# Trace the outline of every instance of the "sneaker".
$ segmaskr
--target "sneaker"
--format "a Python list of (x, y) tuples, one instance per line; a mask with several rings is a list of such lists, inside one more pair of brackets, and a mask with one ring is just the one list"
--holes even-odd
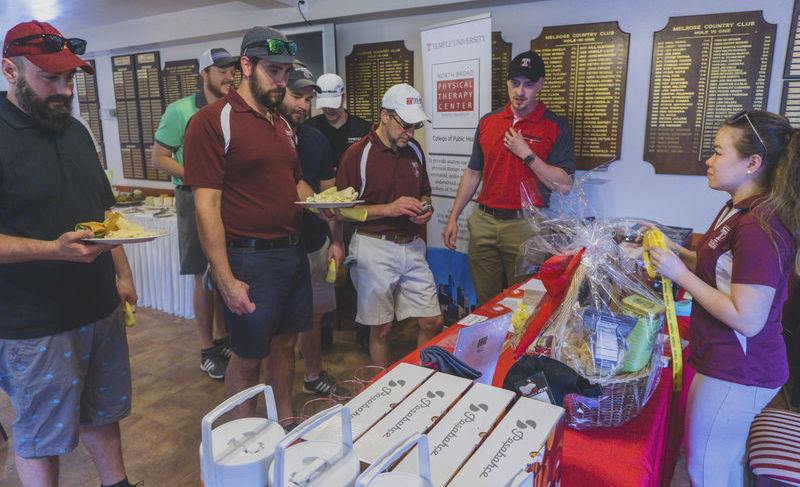
[(215, 348), (217, 348), (221, 357), (227, 362), (230, 358), (232, 354), (232, 350), (230, 347), (230, 342), (229, 335), (225, 337), (220, 339), (215, 339), (214, 342)]
[(330, 394), (332, 388), (336, 382), (332, 376), (325, 371), (321, 371), (317, 379), (311, 380), (304, 379), (303, 386), (303, 392), (307, 394), (316, 394), (326, 396)]
[(201, 370), (208, 373), (209, 377), (216, 380), (223, 379), (225, 375), (226, 363), (219, 351), (217, 346), (216, 346), (208, 350), (201, 350)]

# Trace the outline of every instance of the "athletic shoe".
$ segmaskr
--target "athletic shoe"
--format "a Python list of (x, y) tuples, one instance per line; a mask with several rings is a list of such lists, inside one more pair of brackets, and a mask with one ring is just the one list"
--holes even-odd
[(321, 371), (317, 379), (311, 380), (304, 379), (303, 386), (303, 392), (307, 394), (316, 394), (326, 396), (330, 394), (332, 388), (336, 382), (332, 376), (325, 371)]
[(208, 373), (209, 377), (216, 380), (223, 379), (225, 375), (226, 366), (226, 362), (219, 351), (218, 347), (215, 346), (207, 350), (201, 350), (201, 370), (202, 370)]
[(219, 353), (226, 362), (229, 360), (232, 354), (232, 350), (230, 346), (230, 342), (229, 335), (225, 337), (220, 339), (214, 339), (215, 348), (219, 349)]

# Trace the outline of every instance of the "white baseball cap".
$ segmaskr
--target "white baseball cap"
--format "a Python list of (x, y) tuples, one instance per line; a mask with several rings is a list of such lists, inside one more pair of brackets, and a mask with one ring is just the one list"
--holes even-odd
[(408, 84), (402, 83), (390, 87), (383, 96), (382, 104), (382, 108), (387, 109), (394, 110), (401, 119), (407, 123), (414, 124), (424, 121), (430, 121), (422, 107), (422, 98), (418, 91)]
[(341, 106), (342, 100), (342, 95), (344, 92), (344, 83), (341, 77), (333, 73), (325, 73), (318, 78), (316, 85), (320, 88), (321, 92), (316, 97), (316, 109), (326, 108), (337, 109)]

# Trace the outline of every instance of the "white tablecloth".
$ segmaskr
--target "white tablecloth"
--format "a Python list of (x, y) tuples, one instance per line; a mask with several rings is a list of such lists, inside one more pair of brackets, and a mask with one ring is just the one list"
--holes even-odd
[[(138, 305), (152, 308), (188, 319), (194, 319), (192, 298), (194, 283), (194, 276), (181, 276), (179, 272), (180, 263), (178, 239), (177, 220), (173, 210), (168, 217), (154, 217), (158, 210), (136, 207), (131, 209), (115, 209), (127, 218), (149, 229), (170, 231), (168, 236), (157, 238), (149, 242), (123, 245), (131, 267), (138, 296)], [(126, 213), (135, 210), (139, 212)]]

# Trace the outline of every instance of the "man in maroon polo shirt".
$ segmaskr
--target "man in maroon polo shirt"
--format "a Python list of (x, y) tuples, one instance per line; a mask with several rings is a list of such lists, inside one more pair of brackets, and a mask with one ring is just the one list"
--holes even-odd
[[(302, 209), (294, 203), (314, 193), (303, 179), (292, 128), (277, 110), (284, 94), (288, 73), (295, 59), (296, 44), (279, 31), (265, 27), (253, 27), (244, 36), (241, 49), (242, 82), (237, 90), (229, 90), (226, 97), (204, 107), (193, 116), (187, 128), (184, 145), (185, 181), (193, 189), (201, 244), (211, 266), (215, 283), (225, 303), (223, 314), (233, 353), (225, 375), (226, 392), (231, 395), (258, 383), (262, 359), (268, 357), (267, 382), (272, 386), (280, 418), (292, 416), (291, 393), (294, 370), (294, 348), (298, 333), (309, 330), (312, 324), (312, 296), (306, 252), (299, 236), (302, 229)], [(237, 417), (254, 416), (256, 403), (253, 399), (235, 410)]]
[(536, 95), (544, 86), (545, 66), (540, 56), (530, 50), (516, 56), (510, 63), (507, 76), (509, 101), (504, 108), (489, 113), (480, 120), (474, 139), (473, 152), (463, 176), (443, 235), (445, 244), (449, 248), (455, 250), (458, 230), (457, 219), (483, 179), (483, 188), (477, 200), (478, 208), (469, 218), (470, 239), (468, 249), (469, 264), (479, 306), (498, 294), (507, 286), (516, 282), (515, 262), (521, 244), (531, 237), (531, 228), (521, 213), (520, 183), (529, 181), (540, 206), (548, 207), (551, 191), (567, 194), (571, 189), (575, 163), (573, 141), (568, 123), (536, 100)]
[(351, 276), (357, 290), (357, 322), (370, 326), (370, 354), (374, 364), (384, 366), (390, 363), (389, 333), (394, 319), (416, 318), (419, 323), (418, 345), (425, 343), (440, 331), (443, 321), (438, 302), (433, 276), (427, 263), (425, 242), (418, 237), (420, 230), (432, 217), (431, 191), (422, 151), (417, 141), (413, 139), (414, 130), (422, 127), (427, 117), (422, 108), (421, 95), (407, 83), (391, 86), (384, 95), (378, 124), (372, 131), (344, 152), (337, 175), (337, 187), (353, 186), (359, 193), (359, 199), (366, 200), (367, 217), (365, 222), (355, 224), (356, 230), (350, 245), (350, 254), (356, 262), (351, 269)]

